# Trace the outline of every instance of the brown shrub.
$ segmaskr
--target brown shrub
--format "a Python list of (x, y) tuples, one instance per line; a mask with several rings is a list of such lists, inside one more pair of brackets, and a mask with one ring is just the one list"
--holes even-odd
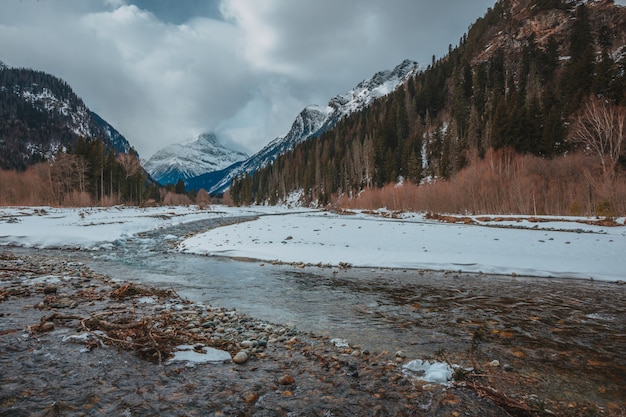
[(163, 199), (163, 205), (182, 206), (186, 206), (192, 203), (187, 195), (183, 194), (177, 194), (172, 192), (168, 192)]
[(623, 173), (612, 178), (606, 178), (595, 161), (581, 153), (577, 153), (550, 159), (546, 159), (528, 155), (520, 155), (510, 150), (489, 150), (483, 159), (473, 158), (469, 166), (449, 180), (440, 180), (419, 186), (406, 182), (400, 185), (391, 184), (379, 189), (368, 188), (354, 198), (338, 197), (334, 202), (336, 207), (370, 209), (385, 207), (391, 210), (403, 210), (448, 213), (551, 215), (584, 215), (617, 216), (626, 214), (626, 177)]

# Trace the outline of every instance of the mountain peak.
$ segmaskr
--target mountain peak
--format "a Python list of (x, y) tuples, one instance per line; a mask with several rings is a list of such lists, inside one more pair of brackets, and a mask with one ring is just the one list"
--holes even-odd
[(406, 59), (392, 70), (379, 71), (372, 77), (359, 83), (355, 88), (344, 94), (338, 95), (332, 98), (329, 103), (329, 106), (341, 110), (337, 113), (342, 117), (367, 107), (374, 100), (390, 93), (396, 89), (399, 84), (411, 74), (415, 73), (419, 70), (419, 66), (417, 62)]
[(244, 153), (224, 147), (214, 133), (203, 133), (194, 140), (170, 145), (156, 152), (145, 164), (145, 168), (155, 180), (162, 184), (175, 183), (180, 179), (186, 180), (190, 178), (225, 168), (249, 157)]
[(355, 90), (362, 89), (368, 89), (373, 90), (382, 87), (388, 83), (393, 83), (394, 87), (401, 80), (409, 74), (417, 70), (419, 66), (417, 62), (406, 59), (392, 70), (385, 70), (377, 72), (374, 76), (367, 80), (365, 80), (358, 84)]
[(198, 142), (202, 144), (211, 145), (211, 146), (220, 147), (222, 146), (219, 141), (215, 133), (210, 132), (212, 133), (206, 133), (200, 134), (196, 140)]

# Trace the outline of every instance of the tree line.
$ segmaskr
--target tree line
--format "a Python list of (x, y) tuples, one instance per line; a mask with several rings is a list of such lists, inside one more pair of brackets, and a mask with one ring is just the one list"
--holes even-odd
[(127, 154), (121, 153), (117, 154), (100, 140), (79, 138), (74, 149), (67, 152), (59, 152), (51, 159), (33, 165), (21, 172), (10, 170), (0, 171), (0, 204), (7, 205), (25, 204), (32, 205), (88, 206), (97, 204), (102, 205), (125, 204), (141, 205), (152, 199), (156, 201), (160, 200), (159, 187), (150, 181), (134, 150)]

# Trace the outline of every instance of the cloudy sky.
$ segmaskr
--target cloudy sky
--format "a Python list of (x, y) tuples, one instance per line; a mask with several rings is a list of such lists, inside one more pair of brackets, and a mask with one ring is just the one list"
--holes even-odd
[(468, 26), (495, 4), (494, 0), (3, 0), (0, 18), (0, 60), (11, 66), (32, 68), (49, 72), (66, 80), (90, 108), (118, 129), (145, 159), (164, 146), (196, 137), (200, 133), (214, 131), (226, 145), (253, 154), (274, 138), (287, 132), (296, 115), (308, 104), (326, 104), (332, 96), (347, 91), (379, 70), (391, 69), (407, 57), (427, 66), (434, 55), (441, 58), (451, 44), (455, 47)]

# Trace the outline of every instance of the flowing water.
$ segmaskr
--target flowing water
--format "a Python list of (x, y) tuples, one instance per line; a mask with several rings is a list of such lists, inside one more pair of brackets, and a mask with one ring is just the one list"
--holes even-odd
[(172, 249), (180, 238), (192, 232), (219, 226), (219, 220), (210, 220), (147, 233), (118, 243), (111, 251), (90, 253), (78, 252), (72, 255), (99, 272), (117, 278), (173, 289), (186, 298), (215, 306), (231, 308), (263, 320), (292, 325), (303, 331), (345, 340), (371, 351), (402, 351), (410, 358), (437, 358), (477, 369), (490, 369), (492, 383), (507, 388), (511, 394), (529, 395), (529, 386), (539, 395), (551, 395), (564, 402), (578, 403), (582, 398), (617, 413), (626, 408), (626, 286), (614, 283), (591, 281), (492, 276), (408, 270), (340, 269), (263, 264), (259, 262), (181, 254)]

